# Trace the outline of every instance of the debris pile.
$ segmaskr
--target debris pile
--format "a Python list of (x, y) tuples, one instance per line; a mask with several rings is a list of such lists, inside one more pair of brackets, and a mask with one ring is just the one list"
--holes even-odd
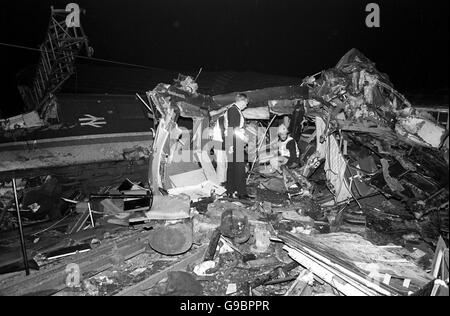
[[(21, 259), (13, 210), (13, 196), (9, 188), (0, 190), (1, 257), (0, 293), (8, 295), (40, 294), (55, 295), (115, 295), (328, 296), (377, 296), (448, 295), (448, 144), (448, 131), (423, 113), (419, 113), (405, 97), (394, 89), (387, 76), (376, 69), (375, 64), (356, 50), (350, 50), (334, 68), (304, 79), (300, 87), (283, 87), (247, 92), (253, 103), (246, 115), (251, 122), (246, 129), (259, 141), (249, 156), (247, 187), (249, 197), (239, 198), (228, 195), (218, 179), (214, 155), (204, 150), (201, 134), (204, 127), (209, 127), (210, 112), (219, 108), (234, 96), (204, 96), (197, 93), (198, 85), (189, 77), (181, 77), (172, 85), (161, 84), (147, 94), (153, 116), (159, 119), (150, 164), (150, 184), (145, 184), (127, 179), (119, 186), (103, 187), (88, 195), (77, 192), (67, 196), (52, 177), (42, 178), (30, 188), (28, 181), (18, 183), (23, 216), (29, 209), (33, 215), (25, 221), (26, 247), (32, 270), (31, 276), (23, 276), (24, 265)], [(292, 134), (301, 149), (301, 163), (292, 167), (282, 166), (279, 171), (271, 170), (264, 155), (270, 156), (276, 151), (267, 132), (258, 130), (258, 122), (268, 119), (275, 114), (267, 128), (278, 118), (290, 117), (294, 127)], [(193, 119), (193, 143), (184, 143), (177, 117)], [(137, 147), (126, 154), (138, 158), (145, 154)], [(192, 158), (189, 162), (176, 160), (178, 152)], [(52, 217), (56, 208), (60, 213)]]
[[(391, 234), (396, 230), (400, 233), (410, 231), (420, 234), (428, 241), (437, 241), (439, 235), (448, 236), (448, 162), (448, 150), (445, 146), (448, 133), (445, 128), (414, 109), (405, 97), (395, 90), (386, 75), (377, 71), (374, 64), (358, 51), (353, 49), (342, 58), (335, 68), (322, 72), (321, 78), (307, 77), (304, 82), (311, 88), (306, 113), (316, 126), (317, 137), (310, 144), (316, 147), (314, 158), (325, 159), (324, 167), (328, 183), (337, 204), (354, 199), (367, 218), (370, 226), (386, 231), (386, 220), (394, 226), (396, 221), (402, 228), (387, 229)], [(430, 231), (429, 226), (430, 221), (435, 221), (436, 216), (442, 224)], [(415, 221), (415, 228), (406, 225)], [(374, 200), (373, 196), (383, 194)]]
[(45, 125), (44, 121), (40, 118), (38, 113), (35, 111), (28, 113), (8, 118), (9, 119), (0, 119), (0, 131), (11, 131), (16, 129), (20, 129), (27, 128), (27, 129), (41, 127)]

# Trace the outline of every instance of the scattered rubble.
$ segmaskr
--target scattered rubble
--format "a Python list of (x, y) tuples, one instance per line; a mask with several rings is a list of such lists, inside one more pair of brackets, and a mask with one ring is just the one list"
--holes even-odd
[[(287, 87), (249, 92), (257, 104), (246, 115), (266, 119), (257, 109), (265, 106), (264, 113), (282, 116), (295, 115), (302, 107), (304, 131), (313, 130), (312, 136), (296, 140), (303, 149), (302, 165), (294, 169), (282, 168), (282, 173), (270, 173), (265, 166), (254, 163), (248, 177), (249, 199), (237, 199), (225, 196), (225, 191), (217, 179), (212, 158), (202, 152), (200, 144), (191, 152), (196, 162), (178, 168), (168, 153), (161, 150), (172, 139), (167, 136), (178, 131), (174, 107), (182, 117), (193, 118), (195, 135), (208, 117), (208, 110), (219, 107), (229, 96), (210, 97), (197, 94), (197, 84), (182, 77), (173, 85), (160, 85), (147, 94), (161, 118), (156, 135), (150, 167), (151, 182), (147, 185), (126, 179), (120, 186), (103, 187), (89, 195), (69, 191), (54, 177), (19, 180), (18, 185), (27, 253), (30, 259), (31, 276), (23, 276), (24, 265), (17, 240), (17, 222), (10, 183), (0, 186), (0, 293), (4, 295), (119, 295), (324, 296), (358, 295), (371, 296), (448, 295), (448, 156), (448, 130), (414, 109), (404, 96), (395, 90), (386, 75), (377, 71), (375, 64), (356, 50), (350, 50), (334, 68), (304, 79), (301, 88)], [(150, 154), (137, 147), (123, 153), (129, 159), (139, 159)], [(266, 142), (270, 153), (269, 135), (258, 133)]]

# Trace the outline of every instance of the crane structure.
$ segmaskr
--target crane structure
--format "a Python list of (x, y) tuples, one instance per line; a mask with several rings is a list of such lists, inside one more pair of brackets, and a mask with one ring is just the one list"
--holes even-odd
[(52, 103), (53, 95), (59, 91), (61, 87), (71, 76), (75, 71), (75, 60), (78, 55), (83, 53), (88, 57), (92, 56), (93, 50), (88, 44), (88, 39), (80, 23), (80, 14), (82, 11), (76, 3), (69, 3), (65, 9), (56, 9), (52, 6), (49, 24), (46, 36), (43, 42), (40, 46), (40, 57), (31, 87), (18, 87), (21, 93), (27, 108), (31, 110), (36, 110), (42, 117)]

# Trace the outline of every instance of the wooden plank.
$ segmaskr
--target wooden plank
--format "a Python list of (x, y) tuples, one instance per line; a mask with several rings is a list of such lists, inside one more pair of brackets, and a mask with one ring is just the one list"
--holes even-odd
[[(350, 265), (347, 261), (330, 254), (331, 249), (328, 250), (320, 245), (312, 245), (311, 243), (312, 239), (301, 236), (291, 237), (293, 236), (287, 233), (283, 233), (282, 239), (286, 237), (285, 242), (297, 248), (297, 252), (301, 252), (301, 255), (306, 255), (329, 270), (331, 269), (337, 273), (348, 282), (352, 281), (356, 284), (360, 284), (367, 288), (380, 294), (389, 296), (396, 292), (394, 289), (371, 282), (366, 279), (367, 276), (354, 265)], [(348, 257), (347, 260), (351, 260)]]
[(116, 241), (99, 247), (86, 253), (73, 256), (62, 261), (55, 266), (37, 272), (27, 277), (19, 279), (2, 290), (2, 294), (11, 296), (31, 294), (50, 290), (56, 292), (66, 288), (66, 279), (68, 275), (66, 268), (68, 264), (78, 264), (82, 275), (99, 273), (111, 267), (114, 263), (114, 256), (119, 256), (125, 261), (145, 251), (147, 247), (147, 243), (150, 237), (150, 233), (146, 233), (126, 238), (120, 241)]
[(138, 293), (149, 289), (160, 281), (167, 277), (168, 272), (173, 271), (185, 270), (188, 265), (197, 263), (202, 261), (208, 247), (209, 246), (205, 245), (195, 250), (185, 258), (173, 265), (157, 273), (142, 281), (137, 284), (127, 288), (114, 295), (115, 296), (132, 296)]
[(329, 284), (334, 287), (340, 292), (347, 296), (373, 296), (374, 294), (367, 290), (348, 280), (344, 280), (337, 275), (336, 271), (331, 271), (325, 267), (319, 264), (314, 260), (308, 256), (299, 252), (296, 250), (285, 245), (284, 249), (288, 251), (290, 257), (312, 272), (317, 276)]

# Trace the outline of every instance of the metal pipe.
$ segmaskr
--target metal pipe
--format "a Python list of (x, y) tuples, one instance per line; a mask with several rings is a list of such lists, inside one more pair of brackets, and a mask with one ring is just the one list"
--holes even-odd
[(151, 114), (151, 118), (154, 119), (155, 119), (155, 115), (154, 110), (150, 107), (151, 106), (147, 104), (137, 92), (136, 95), (139, 99), (144, 105)]
[(19, 206), (17, 193), (16, 182), (15, 178), (12, 179), (12, 180), (14, 196), (18, 220), (21, 245), (22, 252), (24, 263), (24, 265), (26, 272), (27, 277), (30, 273), (28, 262), (27, 254), (26, 250), (22, 224), (20, 212), (20, 208)]
[(203, 68), (204, 67), (201, 67), (197, 75), (194, 80), (194, 81), (198, 81), (197, 80), (202, 72)]
[(150, 198), (151, 196), (150, 191), (147, 191), (150, 193), (146, 194), (100, 194), (92, 194), (90, 195), (90, 199), (135, 199)]
[(92, 227), (95, 228), (95, 223), (93, 218), (91, 206), (90, 202), (88, 202), (88, 207), (89, 215)]

